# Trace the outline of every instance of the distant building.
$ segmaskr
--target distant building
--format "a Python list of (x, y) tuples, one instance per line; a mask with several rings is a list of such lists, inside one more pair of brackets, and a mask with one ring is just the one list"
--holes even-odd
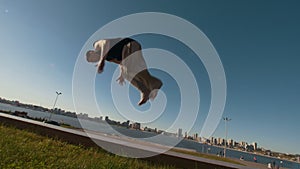
[(258, 146), (257, 148), (257, 143), (255, 142), (252, 143), (254, 150), (257, 150)]
[(79, 118), (85, 119), (88, 118), (88, 114), (84, 113), (85, 114), (81, 113), (76, 116)]
[(217, 138), (211, 137), (210, 140), (210, 144), (215, 145), (219, 144), (218, 143), (218, 139)]
[(234, 147), (239, 147), (239, 143), (235, 141), (234, 143)]
[(201, 142), (205, 144), (209, 142), (209, 139), (208, 139), (204, 137), (203, 136), (200, 140)]
[(178, 130), (177, 137), (182, 138), (183, 136), (182, 129), (180, 127)]
[(163, 134), (164, 131), (162, 130), (158, 130), (157, 133), (159, 134)]
[(127, 121), (122, 123), (121, 125), (124, 127), (130, 128), (129, 127), (129, 125), (130, 121), (128, 119)]
[(28, 113), (27, 112), (23, 112), (15, 111), (15, 112), (11, 114), (13, 115), (21, 117), (26, 118), (29, 117), (27, 115)]
[(250, 152), (254, 151), (254, 149), (253, 145), (246, 145), (246, 151), (250, 151)]
[(240, 143), (240, 147), (245, 148), (246, 148), (247, 143), (243, 141), (241, 142)]
[(214, 138), (213, 142), (214, 140), (213, 144), (216, 145), (218, 144), (217, 138)]
[(225, 143), (225, 139), (221, 138), (218, 138), (218, 145), (223, 145), (224, 147)]
[(272, 156), (272, 154), (271, 150), (265, 150), (264, 154), (270, 156)]
[(129, 128), (129, 121), (125, 121), (127, 122), (123, 122), (122, 124), (119, 125), (127, 128)]
[(229, 147), (234, 147), (234, 143), (233, 139), (229, 139), (227, 142)]
[(199, 141), (198, 133), (195, 133), (193, 136), (193, 140), (198, 141)]
[(177, 137), (177, 134), (165, 131), (163, 131), (162, 134), (167, 136), (176, 137)]
[(119, 125), (121, 124), (113, 120), (110, 120), (108, 116), (106, 116), (105, 119), (106, 122), (111, 125)]
[(139, 123), (133, 123), (132, 126), (133, 129), (140, 130), (141, 128), (141, 124)]
[(158, 133), (157, 128), (153, 129), (146, 126), (145, 128), (144, 126), (144, 131), (156, 133)]

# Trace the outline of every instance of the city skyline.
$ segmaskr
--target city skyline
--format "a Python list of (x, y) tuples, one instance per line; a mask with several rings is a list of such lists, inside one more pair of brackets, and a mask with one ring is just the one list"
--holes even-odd
[[(54, 110), (53, 109), (41, 107), (33, 104), (28, 104), (20, 102), (16, 100), (9, 100), (0, 97), (0, 103), (11, 104), (19, 107), (19, 106), (35, 110), (46, 111), (55, 111), (54, 113), (72, 117), (75, 118), (79, 118), (93, 121), (98, 122), (105, 122), (110, 125), (120, 126), (132, 129), (139, 130), (161, 134), (167, 135), (169, 136), (182, 138), (195, 141), (200, 143), (207, 144), (214, 146), (219, 146), (219, 147), (241, 150), (239, 151), (252, 152), (257, 151), (261, 153), (261, 155), (265, 155), (272, 156), (272, 153), (275, 153), (282, 157), (292, 155), (296, 156), (300, 156), (300, 153), (295, 154), (291, 154), (284, 152), (273, 151), (272, 149), (267, 149), (263, 147), (259, 146), (259, 143), (255, 142), (248, 143), (247, 141), (243, 140), (234, 140), (231, 138), (222, 138), (222, 136), (212, 136), (208, 138), (203, 137), (199, 137), (199, 133), (190, 133), (186, 131), (184, 132), (185, 134), (183, 136), (183, 130), (180, 128), (178, 128), (177, 133), (173, 133), (167, 132), (158, 128), (154, 127), (143, 126), (143, 124), (133, 121), (128, 120), (123, 122), (108, 118), (110, 116), (91, 117), (86, 113), (80, 113), (65, 111), (65, 110), (54, 107), (53, 106)], [(18, 112), (21, 113), (21, 117), (23, 117), (22, 112)], [(226, 142), (226, 147), (224, 146)], [(290, 158), (286, 160), (291, 160)], [(68, 125), (70, 124), (65, 124)]]
[[(52, 112), (56, 114), (61, 114), (61, 115), (90, 120), (94, 120), (99, 122), (104, 121), (111, 125), (120, 125), (122, 126), (140, 130), (145, 130), (145, 129), (150, 132), (154, 132), (159, 133), (166, 132), (158, 128), (154, 128), (154, 129), (147, 126), (143, 126), (139, 123), (132, 121), (128, 120), (123, 122), (121, 121), (117, 121), (113, 119), (110, 119), (109, 116), (91, 117), (90, 118), (88, 113), (79, 113), (67, 111), (53, 106), (52, 109), (43, 107), (42, 106), (38, 106), (34, 104), (29, 104), (23, 103), (17, 100), (9, 100), (0, 97), (0, 103), (9, 104), (11, 104), (15, 106), (27, 108), (34, 110), (47, 111)], [(183, 130), (180, 128), (178, 128), (178, 132), (176, 133), (168, 133), (170, 134), (177, 137), (184, 138), (189, 138), (203, 143), (207, 141), (211, 143), (215, 141), (208, 141), (210, 140), (217, 139), (217, 138), (213, 137), (207, 138), (203, 137), (199, 137), (198, 133), (189, 133), (185, 130), (185, 134), (183, 137)], [(215, 145), (224, 145), (226, 139), (221, 137), (218, 137), (218, 140), (216, 144), (212, 144)], [(246, 146), (247, 142), (243, 141), (240, 141), (245, 143)], [(233, 139), (231, 139), (227, 139), (227, 143), (228, 141)], [(139, 124), (135, 127), (134, 124)], [(206, 141), (201, 141), (202, 139)], [(196, 140), (199, 139), (201, 140)]]
[[(91, 35), (104, 25), (114, 20), (127, 15), (143, 12), (159, 12), (171, 14), (187, 20), (201, 30), (209, 39), (218, 53), (226, 74), (227, 92), (225, 109), (222, 117), (229, 117), (233, 119), (228, 124), (228, 137), (237, 140), (256, 141), (267, 149), (295, 154), (300, 152), (300, 148), (297, 141), (300, 137), (298, 133), (300, 113), (298, 103), (300, 99), (300, 80), (298, 76), (300, 59), (299, 43), (300, 15), (298, 8), (300, 4), (296, 1), (284, 2), (275, 1), (269, 2), (262, 2), (257, 0), (244, 2), (228, 1), (217, 1), (217, 3), (206, 1), (185, 3), (180, 1), (164, 2), (157, 1), (145, 2), (133, 1), (130, 5), (122, 1), (101, 2), (97, 1), (72, 2), (71, 6), (69, 2), (56, 0), (49, 2), (0, 0), (0, 19), (1, 23), (0, 32), (0, 75), (1, 79), (0, 88), (0, 97), (51, 108), (55, 99), (55, 91), (63, 92), (55, 106), (68, 111), (76, 111), (73, 101), (72, 84), (74, 69), (77, 58), (83, 58), (79, 54), (84, 45)], [(192, 50), (185, 44), (169, 37), (150, 34), (132, 36), (142, 44), (143, 49), (158, 48), (170, 51), (180, 57), (189, 67), (195, 76), (201, 99), (200, 109), (194, 125), (190, 132), (199, 133), (203, 127), (211, 103), (211, 84), (205, 67)], [(167, 99), (166, 109), (158, 119), (148, 124), (163, 129), (168, 129), (176, 119), (180, 106), (181, 101), (179, 87), (175, 79), (167, 72), (156, 70), (149, 70), (156, 76), (162, 79), (164, 85), (162, 89)], [(117, 66), (107, 63), (103, 74), (95, 76), (95, 92), (96, 102), (106, 115), (117, 120), (124, 120), (124, 116), (118, 113), (112, 100), (111, 85), (116, 83), (112, 76)], [(129, 87), (130, 100), (135, 108), (142, 111), (148, 110), (151, 106), (150, 102), (141, 107), (136, 106), (140, 95), (134, 88)], [(82, 96), (86, 101), (82, 109), (92, 117), (100, 116), (99, 112), (90, 112), (90, 105), (95, 99)], [(224, 126), (224, 121), (220, 120), (213, 136), (220, 136), (225, 137)], [(91, 72), (95, 72), (94, 65), (90, 65)]]

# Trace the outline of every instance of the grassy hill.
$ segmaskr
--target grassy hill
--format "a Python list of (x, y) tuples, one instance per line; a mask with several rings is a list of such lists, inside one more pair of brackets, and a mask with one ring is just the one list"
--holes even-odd
[(106, 169), (156, 169), (170, 169), (174, 167), (150, 163), (146, 161), (122, 157), (109, 153), (99, 148), (87, 148), (66, 143), (59, 140), (49, 138), (32, 133), (27, 131), (5, 126), (0, 123), (0, 169), (17, 168), (25, 168), (29, 169), (44, 168), (54, 169), (61, 168), (69, 168)]

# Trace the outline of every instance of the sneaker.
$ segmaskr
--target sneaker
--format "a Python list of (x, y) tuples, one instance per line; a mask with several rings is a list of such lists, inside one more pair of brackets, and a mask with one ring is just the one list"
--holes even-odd
[(141, 93), (141, 98), (138, 104), (140, 106), (145, 103), (149, 100), (149, 93), (148, 92), (146, 93)]
[(153, 84), (149, 97), (151, 100), (154, 100), (156, 97), (160, 88), (162, 87), (163, 83), (162, 84), (161, 80), (157, 79), (155, 83)]

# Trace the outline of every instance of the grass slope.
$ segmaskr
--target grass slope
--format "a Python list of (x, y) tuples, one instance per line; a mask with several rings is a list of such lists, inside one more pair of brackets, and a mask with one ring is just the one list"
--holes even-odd
[(159, 165), (136, 159), (133, 159), (122, 157), (108, 153), (101, 149), (93, 148), (86, 148), (79, 146), (73, 145), (57, 140), (52, 139), (26, 131), (4, 126), (0, 123), (0, 169), (17, 168), (22, 168), (33, 169), (40, 168), (38, 169), (47, 168), (56, 169), (61, 168), (66, 169), (70, 168), (105, 169), (150, 169), (154, 168), (161, 169), (168, 169), (173, 167)]

